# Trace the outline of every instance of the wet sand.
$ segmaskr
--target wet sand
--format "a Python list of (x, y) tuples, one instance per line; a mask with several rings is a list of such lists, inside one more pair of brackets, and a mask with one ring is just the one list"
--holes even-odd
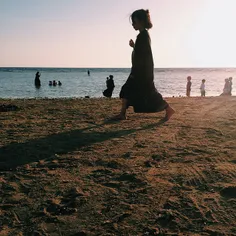
[(0, 235), (82, 235), (236, 235), (236, 97), (215, 97), (213, 98), (170, 98), (166, 100), (177, 110), (172, 119), (165, 123), (159, 122), (165, 113), (147, 114), (135, 114), (129, 109), (128, 120), (113, 123), (105, 122), (106, 118), (118, 112), (120, 103), (119, 99), (56, 99), (0, 100), (0, 104), (7, 104), (11, 103), (20, 107), (20, 111), (0, 112)]

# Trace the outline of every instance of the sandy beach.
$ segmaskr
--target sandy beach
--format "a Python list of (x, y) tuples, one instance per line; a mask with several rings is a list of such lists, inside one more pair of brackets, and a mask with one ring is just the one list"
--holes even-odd
[(119, 111), (120, 100), (116, 99), (34, 99), (0, 100), (0, 104), (13, 104), (19, 107), (19, 111), (0, 112), (0, 235), (56, 235), (75, 236), (98, 235), (236, 235), (236, 97), (214, 97), (196, 98), (172, 98), (166, 99), (177, 112), (172, 119), (165, 123), (159, 122), (165, 113), (134, 114), (131, 107), (128, 112), (128, 119), (121, 122), (106, 123), (106, 119)]

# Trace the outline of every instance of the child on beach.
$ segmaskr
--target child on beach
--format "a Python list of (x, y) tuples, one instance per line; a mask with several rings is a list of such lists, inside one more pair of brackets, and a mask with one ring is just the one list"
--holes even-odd
[(201, 96), (204, 97), (205, 97), (205, 81), (207, 80), (203, 79), (202, 82), (201, 86), (200, 87)]
[(187, 79), (186, 93), (186, 96), (189, 97), (190, 97), (191, 87), (192, 83), (191, 80), (191, 76), (188, 76)]
[(122, 101), (121, 109), (119, 114), (111, 118), (111, 120), (126, 120), (126, 112), (129, 106), (133, 106), (134, 112), (141, 113), (155, 112), (166, 111), (165, 117), (163, 121), (168, 121), (175, 112), (168, 103), (164, 100), (162, 96), (156, 89), (154, 83), (154, 66), (152, 53), (150, 41), (151, 41), (148, 31), (148, 29), (152, 28), (152, 25), (150, 17), (149, 10), (140, 9), (133, 12), (131, 16), (132, 24), (133, 28), (139, 32), (135, 44), (132, 38), (129, 42), (129, 45), (133, 48), (132, 59), (132, 65), (131, 72), (126, 82), (122, 87), (120, 93), (120, 97)]

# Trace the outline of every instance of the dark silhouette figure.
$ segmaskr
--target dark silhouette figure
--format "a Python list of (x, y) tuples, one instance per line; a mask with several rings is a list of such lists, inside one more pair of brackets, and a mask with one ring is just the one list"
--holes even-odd
[(110, 75), (108, 79), (108, 76), (106, 82), (107, 89), (105, 90), (104, 90), (103, 94), (106, 98), (107, 97), (111, 98), (112, 96), (113, 91), (115, 86), (114, 84), (113, 75)]
[(39, 78), (40, 78), (41, 75), (38, 71), (35, 76), (35, 85), (38, 89), (41, 85), (41, 82)]
[(61, 86), (62, 85), (61, 81), (58, 81), (58, 85)]
[(53, 81), (53, 86), (56, 86), (57, 84), (57, 83), (54, 79)]
[(161, 94), (156, 90), (154, 83), (154, 66), (152, 53), (151, 46), (151, 42), (149, 34), (147, 30), (152, 28), (149, 11), (141, 9), (132, 13), (131, 17), (132, 21), (132, 25), (134, 29), (139, 31), (135, 44), (131, 39), (129, 45), (133, 48), (132, 59), (132, 65), (131, 72), (126, 82), (122, 87), (120, 93), (120, 97), (122, 100), (122, 105), (121, 110), (119, 114), (111, 118), (111, 120), (122, 120), (126, 119), (126, 111), (129, 106), (133, 106), (135, 112), (143, 113), (154, 112), (167, 111), (164, 120), (165, 121), (169, 120), (174, 113), (175, 112), (170, 106), (163, 98)]
[(228, 78), (226, 78), (225, 81), (224, 89), (223, 90), (223, 94), (222, 92), (221, 96), (230, 96), (232, 91), (232, 86), (231, 88), (232, 84), (230, 84), (230, 82)]
[(186, 96), (189, 97), (190, 97), (191, 87), (192, 83), (191, 80), (191, 76), (188, 76), (187, 79), (186, 93)]
[(90, 75), (90, 71), (88, 69), (87, 73), (89, 77)]
[(49, 86), (52, 86), (52, 81), (49, 81)]
[(232, 83), (233, 85), (232, 80), (234, 78), (230, 77), (229, 77), (229, 95), (232, 96)]

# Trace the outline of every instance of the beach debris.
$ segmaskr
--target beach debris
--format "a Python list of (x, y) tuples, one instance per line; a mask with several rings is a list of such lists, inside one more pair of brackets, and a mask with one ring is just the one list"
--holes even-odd
[(0, 112), (4, 112), (13, 111), (20, 110), (18, 109), (20, 108), (15, 105), (10, 104), (4, 105), (6, 104), (1, 104), (0, 107)]

